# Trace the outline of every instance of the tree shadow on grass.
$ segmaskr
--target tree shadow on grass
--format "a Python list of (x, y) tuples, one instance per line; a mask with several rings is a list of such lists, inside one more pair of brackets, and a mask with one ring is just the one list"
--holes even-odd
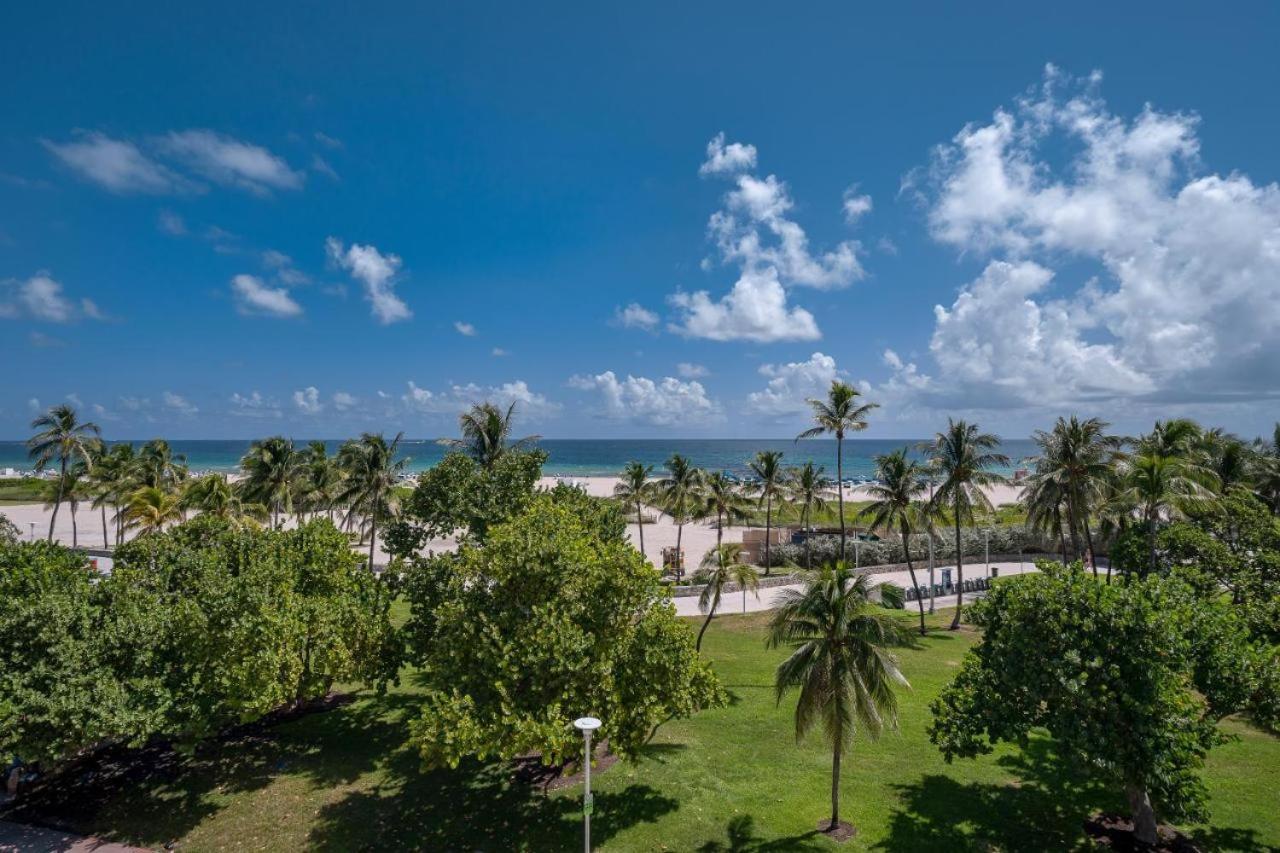
[(828, 849), (826, 845), (820, 843), (817, 830), (802, 835), (770, 840), (765, 840), (756, 834), (754, 826), (754, 818), (749, 815), (740, 815), (731, 819), (726, 826), (726, 841), (709, 841), (697, 848), (698, 853), (785, 853), (823, 850)]
[(888, 837), (873, 849), (891, 851), (1023, 850), (1030, 851), (1092, 849), (1082, 830), (1082, 821), (1099, 808), (1114, 811), (1124, 808), (1117, 791), (1107, 783), (1091, 777), (1057, 757), (1049, 738), (1035, 736), (1024, 750), (998, 759), (998, 763), (1017, 778), (1006, 783), (965, 782), (938, 774), (927, 775), (915, 784), (894, 786), (901, 805), (891, 817)]

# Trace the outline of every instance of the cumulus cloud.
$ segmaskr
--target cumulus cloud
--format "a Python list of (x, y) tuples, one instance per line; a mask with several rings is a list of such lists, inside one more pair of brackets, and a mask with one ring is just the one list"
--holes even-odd
[(292, 396), (295, 407), (303, 414), (312, 415), (320, 413), (324, 408), (318, 389), (314, 386), (309, 386), (302, 390), (295, 391)]
[(42, 143), (59, 161), (82, 177), (112, 192), (122, 194), (167, 194), (194, 189), (191, 183), (145, 154), (131, 141), (112, 138), (98, 132), (82, 133), (69, 142), (57, 143), (46, 140)]
[(326, 241), (326, 252), (331, 261), (361, 283), (375, 319), (384, 325), (410, 319), (413, 315), (406, 303), (396, 294), (394, 280), (402, 265), (401, 259), (393, 254), (383, 254), (375, 246), (354, 244), (346, 248), (342, 241), (330, 236)]
[(356, 397), (346, 392), (338, 391), (333, 394), (332, 399), (333, 407), (340, 412), (345, 412), (350, 410), (357, 406), (359, 401)]
[(475, 336), (477, 333), (476, 328), (470, 323), (459, 321), (455, 321), (453, 325), (456, 331), (463, 336)]
[(825, 397), (832, 382), (843, 377), (845, 373), (838, 368), (834, 358), (819, 352), (814, 352), (807, 361), (778, 364), (764, 364), (759, 369), (759, 374), (769, 379), (765, 388), (748, 394), (747, 402), (749, 410), (771, 417), (783, 417), (809, 412), (808, 399)]
[(191, 417), (198, 413), (200, 409), (184, 397), (176, 393), (169, 391), (164, 391), (162, 395), (162, 401), (165, 408), (174, 413), (184, 417)]
[(400, 398), (408, 410), (429, 414), (456, 414), (475, 404), (489, 402), (505, 407), (514, 403), (519, 413), (524, 417), (535, 418), (545, 416), (559, 410), (560, 406), (543, 395), (532, 391), (524, 380), (517, 380), (494, 386), (481, 386), (474, 383), (454, 384), (441, 391), (432, 391), (409, 381), (407, 390)]
[[(940, 369), (939, 385), (981, 388), (1008, 405), (1143, 395), (1153, 398), (1208, 401), (1280, 395), (1280, 218), (1280, 186), (1255, 184), (1246, 174), (1200, 173), (1198, 117), (1146, 107), (1132, 118), (1113, 114), (1100, 96), (1101, 74), (1075, 80), (1050, 66), (1041, 85), (984, 124), (970, 124), (935, 152), (931, 166), (910, 181), (926, 203), (932, 236), (966, 254), (996, 256), (979, 278), (964, 288), (951, 308), (938, 307), (931, 349)], [(1061, 281), (1053, 270), (1068, 270), (1093, 276), (1083, 281)], [(1076, 152), (1059, 166), (1055, 159), (1062, 150)]]
[[(717, 250), (720, 263), (737, 266), (738, 278), (728, 294), (717, 299), (704, 289), (690, 294), (680, 292), (668, 299), (679, 313), (670, 329), (686, 336), (723, 340), (750, 340), (754, 341), (811, 340), (821, 336), (810, 312), (787, 305), (790, 287), (843, 288), (865, 276), (860, 260), (861, 245), (854, 240), (841, 241), (828, 251), (813, 252), (805, 230), (791, 217), (795, 206), (786, 184), (773, 174), (761, 177), (753, 173), (757, 155), (754, 147), (736, 144), (726, 146), (722, 135), (708, 144), (708, 159), (703, 165), (702, 174), (720, 175), (732, 181), (733, 187), (724, 197), (722, 207), (709, 218), (708, 233)], [(852, 203), (870, 208), (870, 197), (857, 195)]]
[(720, 132), (707, 143), (706, 150), (707, 158), (699, 169), (699, 174), (705, 176), (711, 175), (730, 174), (755, 168), (757, 159), (757, 150), (754, 145), (738, 143), (730, 143), (726, 145), (726, 136), (724, 132)]
[(78, 302), (67, 296), (62, 285), (47, 273), (41, 272), (23, 281), (0, 282), (0, 318), (13, 319), (24, 317), (46, 322), (63, 324), (82, 319), (101, 320), (107, 319), (95, 303), (90, 299), (82, 298)]
[(231, 405), (230, 414), (237, 417), (256, 418), (280, 418), (282, 413), (278, 402), (261, 394), (255, 390), (246, 396), (234, 392), (230, 399)]
[(858, 193), (856, 184), (845, 191), (843, 203), (843, 210), (846, 221), (851, 224), (857, 221), (872, 210), (872, 198), (868, 195)]
[(606, 418), (662, 427), (708, 423), (722, 419), (722, 409), (716, 401), (708, 397), (705, 388), (697, 381), (682, 381), (671, 376), (657, 381), (644, 377), (627, 376), (624, 380), (619, 380), (614, 372), (608, 371), (600, 374), (573, 376), (568, 383), (575, 389), (598, 393), (603, 407), (601, 413)]
[(291, 169), (286, 161), (263, 147), (249, 143), (206, 129), (194, 129), (178, 132), (171, 132), (157, 142), (159, 150), (183, 164), (197, 174), (218, 184), (242, 189), (257, 195), (269, 195), (271, 191), (299, 189), (303, 185), (304, 175)]
[(263, 283), (261, 279), (247, 274), (233, 276), (230, 287), (238, 310), (245, 315), (261, 315), (286, 318), (300, 315), (303, 310), (284, 287), (272, 287)]
[(677, 372), (681, 378), (693, 379), (706, 377), (709, 373), (708, 369), (704, 366), (700, 364), (685, 362), (677, 363)]
[(656, 313), (634, 302), (615, 310), (615, 322), (625, 328), (635, 328), (650, 331), (655, 330), (659, 322), (659, 318)]

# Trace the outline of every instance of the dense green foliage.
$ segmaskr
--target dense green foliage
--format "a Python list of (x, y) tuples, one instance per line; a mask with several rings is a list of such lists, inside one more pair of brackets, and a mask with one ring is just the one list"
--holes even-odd
[(56, 761), (105, 743), (142, 744), (154, 735), (191, 745), (230, 724), (250, 721), (279, 708), (324, 696), (337, 681), (384, 684), (396, 674), (400, 656), (389, 616), (391, 590), (361, 567), (345, 536), (325, 520), (285, 532), (252, 531), (209, 516), (120, 547), (111, 577), (95, 578), (81, 556), (58, 546), (22, 544), (0, 547), (0, 695), (0, 749), (30, 761)]
[(1205, 789), (1199, 774), (1207, 751), (1224, 739), (1216, 723), (1225, 715), (1248, 710), (1259, 724), (1273, 729), (1280, 724), (1280, 665), (1275, 650), (1251, 642), (1238, 613), (1222, 601), (1205, 599), (1181, 581), (1158, 577), (1111, 586), (1085, 573), (1078, 563), (1066, 568), (1045, 562), (1039, 574), (1004, 580), (971, 610), (972, 620), (983, 629), (982, 643), (968, 653), (954, 682), (936, 699), (930, 736), (948, 759), (988, 753), (999, 740), (1025, 744), (1032, 728), (1047, 728), (1066, 756), (1128, 791), (1136, 812), (1145, 801), (1170, 817), (1198, 820), (1205, 818)]
[(551, 763), (570, 755), (581, 741), (570, 722), (587, 713), (605, 720), (601, 736), (618, 755), (633, 756), (661, 723), (723, 701), (723, 692), (707, 664), (696, 656), (690, 631), (678, 621), (653, 569), (623, 538), (624, 524), (616, 506), (565, 487), (527, 497), (523, 511), (507, 520), (487, 525), (483, 543), (465, 542), (457, 553), (409, 561), (406, 591), (413, 613), (406, 628), (425, 692), (420, 713), (412, 725), (412, 739), (427, 765), (457, 765), (465, 756), (508, 758), (536, 751)]

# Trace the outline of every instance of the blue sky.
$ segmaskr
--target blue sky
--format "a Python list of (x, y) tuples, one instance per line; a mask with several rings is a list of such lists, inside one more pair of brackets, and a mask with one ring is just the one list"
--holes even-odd
[(1189, 414), (1255, 435), (1280, 412), (1280, 162), (1280, 67), (1274, 60), (1280, 12), (1272, 3), (1218, 9), (1176, 4), (1080, 4), (1032, 11), (1026, 4), (781, 6), (777, 4), (567, 5), (433, 4), (247, 5), (184, 9), (136, 3), (106, 11), (100, 4), (10, 4), (0, 30), (0, 380), (0, 437), (23, 437), (34, 409), (71, 398), (112, 437), (340, 436), (371, 428), (427, 436), (449, 431), (457, 409), (480, 397), (518, 401), (529, 427), (549, 436), (788, 436), (803, 425), (804, 398), (838, 375), (883, 405), (868, 436), (923, 436), (953, 412), (1020, 436), (1062, 412), (1098, 413), (1131, 430), (1170, 414)]

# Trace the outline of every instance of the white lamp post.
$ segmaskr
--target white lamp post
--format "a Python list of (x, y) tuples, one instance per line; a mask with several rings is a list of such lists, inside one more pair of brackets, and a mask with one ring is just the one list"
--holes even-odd
[(585, 789), (583, 805), (584, 825), (584, 847), (585, 853), (591, 853), (590, 832), (590, 820), (593, 809), (593, 798), (590, 785), (590, 778), (592, 750), (591, 746), (592, 732), (601, 727), (601, 721), (593, 717), (585, 717), (575, 720), (574, 727), (583, 733), (585, 749), (584, 760), (584, 777)]

